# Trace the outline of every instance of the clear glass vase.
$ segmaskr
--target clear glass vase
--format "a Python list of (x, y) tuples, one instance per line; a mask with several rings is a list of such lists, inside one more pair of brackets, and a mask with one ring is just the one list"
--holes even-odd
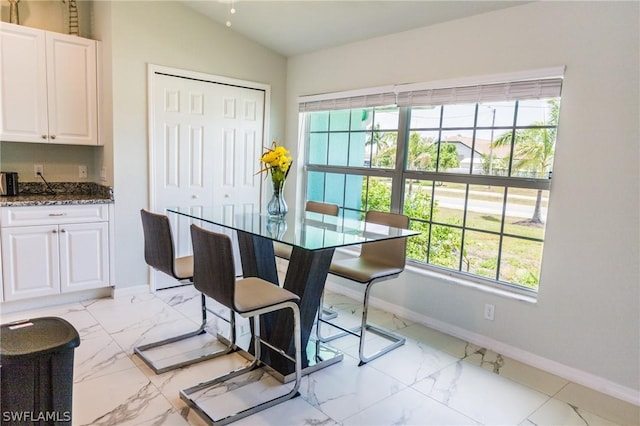
[(266, 229), (270, 237), (278, 240), (282, 239), (287, 230), (287, 223), (282, 217), (278, 217), (268, 216), (266, 224)]
[(279, 182), (273, 181), (273, 194), (270, 200), (267, 205), (267, 212), (270, 217), (277, 218), (284, 218), (284, 217), (288, 211), (288, 207), (284, 198), (284, 181)]

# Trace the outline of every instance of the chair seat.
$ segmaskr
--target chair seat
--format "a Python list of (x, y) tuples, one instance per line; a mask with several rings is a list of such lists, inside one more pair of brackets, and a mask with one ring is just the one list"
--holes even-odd
[(176, 277), (180, 279), (185, 279), (189, 278), (189, 279), (193, 277), (193, 256), (186, 256), (180, 257), (175, 259), (174, 264), (174, 268)]
[(332, 262), (330, 269), (331, 274), (356, 281), (364, 284), (376, 279), (388, 276), (400, 274), (404, 269), (393, 266), (387, 266), (382, 264), (378, 261), (374, 261), (360, 257), (356, 257)]
[(237, 281), (235, 288), (235, 305), (236, 311), (240, 314), (275, 305), (289, 301), (299, 301), (299, 297), (295, 294), (285, 289), (256, 277), (249, 277)]
[[(206, 295), (200, 293), (200, 307), (201, 321), (198, 329), (160, 340), (139, 345), (133, 348), (134, 353), (157, 374), (160, 374), (229, 353), (235, 350), (235, 315), (231, 311), (229, 319), (206, 307)], [(170, 221), (166, 215), (153, 213), (144, 209), (140, 209), (144, 239), (144, 254), (145, 262), (156, 271), (161, 272), (174, 279), (180, 284), (193, 284), (194, 266), (194, 256), (175, 257)], [(165, 352), (158, 349), (205, 334), (208, 321), (207, 314), (210, 313), (230, 324), (229, 343), (224, 343), (222, 350), (213, 345), (205, 347), (201, 350), (189, 350), (179, 356), (171, 357), (163, 357), (157, 354)]]
[(291, 246), (282, 243), (276, 242), (274, 242), (274, 252), (275, 256), (281, 258), (289, 260), (291, 258), (292, 248)]

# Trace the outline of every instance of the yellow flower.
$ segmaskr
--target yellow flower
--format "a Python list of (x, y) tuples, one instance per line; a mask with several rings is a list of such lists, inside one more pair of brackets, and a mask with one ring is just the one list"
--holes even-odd
[(279, 161), (278, 167), (283, 171), (286, 172), (288, 169), (291, 162), (291, 159), (287, 157), (281, 157)]
[(283, 183), (287, 176), (292, 160), (289, 152), (285, 147), (278, 145), (277, 141), (272, 141), (272, 148), (265, 148), (266, 150), (260, 158), (260, 162), (265, 166), (257, 173), (267, 172), (271, 172), (272, 181), (276, 184), (280, 184)]

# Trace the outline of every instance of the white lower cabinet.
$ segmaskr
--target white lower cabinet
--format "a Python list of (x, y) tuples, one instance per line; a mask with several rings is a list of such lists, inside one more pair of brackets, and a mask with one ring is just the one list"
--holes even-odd
[(103, 205), (79, 206), (2, 208), (0, 214), (0, 230), (4, 295), (4, 300), (8, 301), (54, 295), (61, 293), (109, 286), (109, 235), (108, 208)]
[(60, 283), (60, 292), (67, 292), (107, 286), (109, 281), (108, 276), (109, 269), (108, 264), (108, 223), (101, 223), (71, 224), (61, 226), (58, 233), (59, 239)]

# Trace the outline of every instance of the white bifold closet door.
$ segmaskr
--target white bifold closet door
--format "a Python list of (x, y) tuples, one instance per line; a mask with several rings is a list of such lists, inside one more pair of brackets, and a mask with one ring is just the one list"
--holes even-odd
[[(194, 213), (207, 206), (224, 204), (249, 206), (260, 205), (261, 175), (255, 175), (260, 166), (259, 159), (264, 142), (265, 102), (267, 91), (263, 89), (199, 79), (153, 72), (151, 77), (150, 126), (150, 155), (151, 209), (159, 213), (172, 206), (190, 207)], [(189, 227), (192, 221), (169, 213), (172, 224), (176, 254), (182, 256), (192, 254)], [(167, 278), (160, 273), (153, 272), (152, 287), (158, 289), (176, 285), (176, 281)], [(236, 249), (236, 263), (239, 271), (239, 257)], [(229, 214), (233, 214), (230, 206)]]

